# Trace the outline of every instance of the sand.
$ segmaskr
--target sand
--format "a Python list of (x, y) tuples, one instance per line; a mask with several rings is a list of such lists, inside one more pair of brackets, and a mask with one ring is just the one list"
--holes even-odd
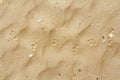
[(120, 80), (120, 0), (0, 0), (0, 80)]

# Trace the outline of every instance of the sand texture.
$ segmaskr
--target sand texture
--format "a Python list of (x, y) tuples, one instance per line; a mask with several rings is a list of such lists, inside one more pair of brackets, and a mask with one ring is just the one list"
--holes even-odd
[(0, 80), (120, 80), (120, 0), (0, 0)]

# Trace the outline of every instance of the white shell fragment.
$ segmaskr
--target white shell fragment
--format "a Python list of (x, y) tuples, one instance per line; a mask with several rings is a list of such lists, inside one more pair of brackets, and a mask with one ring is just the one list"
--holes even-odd
[(33, 56), (33, 54), (29, 54), (29, 58), (32, 58)]
[(40, 23), (44, 20), (40, 18), (38, 20), (39, 24)]
[(111, 37), (112, 39), (113, 36), (112, 32), (111, 34), (110, 32), (109, 37)]

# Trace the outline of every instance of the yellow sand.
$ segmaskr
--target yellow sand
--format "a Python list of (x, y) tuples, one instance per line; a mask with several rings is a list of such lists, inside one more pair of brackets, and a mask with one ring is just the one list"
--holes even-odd
[(0, 0), (0, 80), (120, 80), (120, 0)]

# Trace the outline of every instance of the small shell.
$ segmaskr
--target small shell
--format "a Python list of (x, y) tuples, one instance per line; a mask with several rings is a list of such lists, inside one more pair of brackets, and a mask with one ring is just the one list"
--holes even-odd
[(109, 37), (111, 37), (112, 39), (113, 36), (112, 32), (111, 34), (110, 32)]
[(40, 18), (38, 19), (38, 23), (40, 23), (44, 20), (41, 18)]
[(33, 54), (29, 54), (29, 58), (32, 58), (33, 56)]

